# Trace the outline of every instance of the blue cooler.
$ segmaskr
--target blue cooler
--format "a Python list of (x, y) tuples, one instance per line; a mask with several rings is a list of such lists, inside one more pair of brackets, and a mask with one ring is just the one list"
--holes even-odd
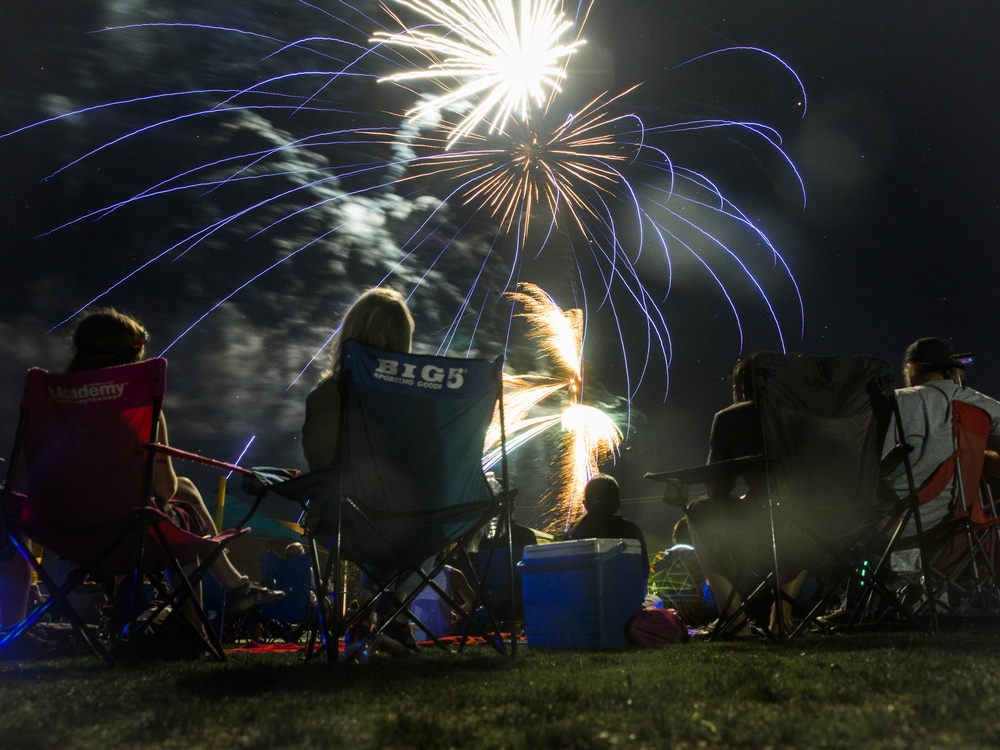
[(642, 569), (641, 545), (637, 539), (585, 539), (527, 546), (518, 568), (522, 574), (527, 642), (530, 647), (575, 649), (622, 648), (627, 645), (624, 629), (627, 620), (643, 608), (647, 576)]

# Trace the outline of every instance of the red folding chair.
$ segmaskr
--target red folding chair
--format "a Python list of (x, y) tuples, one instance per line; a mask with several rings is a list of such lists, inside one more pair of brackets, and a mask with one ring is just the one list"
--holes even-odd
[[(207, 538), (188, 533), (151, 502), (154, 460), (157, 451), (246, 475), (247, 470), (156, 444), (157, 427), (165, 390), (166, 359), (153, 359), (130, 365), (65, 374), (50, 373), (38, 368), (29, 369), (20, 405), (20, 416), (6, 483), (0, 499), (0, 543), (8, 540), (35, 570), (50, 596), (0, 639), (1, 651), (53, 609), (62, 613), (97, 656), (110, 665), (122, 651), (130, 660), (140, 656), (140, 644), (156, 639), (144, 637), (159, 614), (171, 607), (167, 617), (178, 616), (183, 606), (200, 621), (192, 630), (203, 638), (206, 649), (220, 661), (225, 655), (200, 603), (198, 584), (228, 542), (250, 530), (238, 527)], [(130, 584), (130, 597), (121, 621), (106, 643), (89, 629), (67, 595), (84, 580), (122, 577)], [(29, 540), (78, 566), (68, 579), (58, 586), (30, 552)], [(145, 577), (161, 580), (163, 571), (168, 573), (157, 611), (139, 621), (140, 607), (139, 591)]]
[(999, 518), (989, 493), (982, 490), (985, 455), (991, 427), (990, 418), (986, 412), (966, 402), (955, 400), (952, 404), (952, 431), (955, 449), (952, 455), (939, 466), (916, 494), (921, 505), (947, 494), (951, 504), (948, 518), (935, 528), (927, 530), (932, 596), (938, 610), (946, 614), (976, 613), (983, 616), (1000, 614), (1000, 589), (994, 559), (997, 549)]

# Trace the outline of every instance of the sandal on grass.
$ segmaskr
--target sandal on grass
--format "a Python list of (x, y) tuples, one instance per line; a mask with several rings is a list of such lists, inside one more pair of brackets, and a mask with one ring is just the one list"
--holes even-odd
[(716, 620), (691, 634), (691, 638), (697, 640), (710, 640), (715, 639), (729, 641), (751, 641), (760, 639), (760, 634), (748, 620), (744, 620), (724, 630), (719, 630), (719, 621)]

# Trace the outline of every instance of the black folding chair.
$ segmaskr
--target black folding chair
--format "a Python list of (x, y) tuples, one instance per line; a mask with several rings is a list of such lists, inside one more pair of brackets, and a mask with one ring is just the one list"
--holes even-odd
[[(676, 472), (646, 474), (650, 480), (668, 482), (669, 491), (684, 491), (687, 484), (743, 474), (753, 466), (765, 471), (767, 479), (766, 531), (771, 539), (747, 541), (771, 547), (771, 560), (752, 572), (759, 584), (751, 591), (742, 591), (744, 607), (721, 624), (718, 633), (742, 619), (758, 597), (771, 594), (780, 607), (782, 574), (790, 576), (803, 569), (824, 571), (826, 592), (791, 632), (786, 632), (783, 616), (778, 618), (778, 640), (798, 634), (830, 605), (832, 599), (850, 582), (877, 594), (881, 605), (912, 621), (918, 622), (896, 595), (884, 565), (870, 566), (871, 559), (885, 560), (915, 506), (915, 498), (891, 495), (883, 479), (886, 469), (882, 453), (895, 408), (894, 381), (890, 365), (883, 360), (866, 356), (820, 357), (798, 354), (758, 353), (751, 360), (754, 393), (765, 454)], [(893, 459), (907, 461), (905, 449), (892, 453)]]

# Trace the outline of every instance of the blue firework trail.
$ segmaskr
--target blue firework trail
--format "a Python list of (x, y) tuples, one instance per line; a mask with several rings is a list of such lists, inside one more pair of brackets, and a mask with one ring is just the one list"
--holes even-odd
[[(207, 160), (155, 179), (142, 188), (52, 229), (58, 232), (172, 195), (225, 193), (237, 207), (205, 222), (125, 273), (66, 318), (64, 322), (152, 266), (210, 246), (212, 239), (233, 232), (247, 240), (277, 235), (285, 224), (323, 212), (325, 225), (228, 288), (163, 351), (168, 351), (209, 315), (263, 277), (370, 224), (382, 224), (403, 204), (422, 203), (424, 216), (397, 236), (397, 259), (369, 283), (391, 283), (413, 295), (432, 272), (445, 273), (470, 236), (487, 238), (487, 245), (439, 338), (440, 351), (476, 348), (476, 331), (488, 309), (521, 281), (531, 280), (534, 262), (551, 254), (563, 254), (577, 304), (592, 316), (604, 316), (617, 331), (626, 392), (632, 398), (651, 369), (667, 376), (672, 356), (668, 321), (661, 309), (681, 259), (694, 262), (730, 309), (742, 344), (744, 334), (737, 294), (753, 290), (784, 350), (787, 336), (774, 296), (795, 298), (799, 332), (803, 323), (802, 301), (791, 270), (762, 229), (705, 175), (671, 160), (669, 142), (676, 134), (712, 130), (748, 136), (779, 156), (802, 189), (800, 178), (775, 129), (759, 122), (715, 118), (652, 125), (628, 109), (630, 90), (619, 94), (600, 93), (583, 106), (560, 110), (559, 75), (530, 108), (522, 91), (518, 107), (483, 106), (481, 88), (469, 94), (442, 80), (457, 73), (442, 62), (441, 49), (420, 49), (419, 34), (430, 34), (452, 46), (464, 44), (461, 25), (447, 27), (431, 18), (437, 0), (396, 0), (390, 13), (372, 14), (342, 2), (323, 7), (298, 0), (316, 12), (329, 33), (290, 40), (229, 26), (178, 22), (133, 24), (100, 30), (99, 34), (204, 34), (248, 40), (268, 49), (260, 62), (269, 72), (251, 85), (161, 92), (83, 107), (36, 122), (1, 136), (9, 140), (29, 130), (112, 111), (169, 111), (79, 154), (46, 179), (57, 180), (83, 163), (190, 123), (268, 120), (278, 127), (298, 121), (337, 123), (248, 150), (225, 142)], [(358, 82), (387, 96), (418, 116), (395, 115), (340, 97)], [(740, 46), (706, 55), (758, 56), (787, 75), (798, 89), (804, 114), (805, 93), (794, 71), (771, 52)], [(557, 71), (579, 44), (591, 3), (580, 1), (568, 22), (568, 52), (551, 65)], [(456, 2), (441, 11), (469, 10), (483, 4)], [(654, 293), (646, 279), (650, 266), (659, 280)], [(562, 13), (555, 0), (536, 0), (537, 4)]]

